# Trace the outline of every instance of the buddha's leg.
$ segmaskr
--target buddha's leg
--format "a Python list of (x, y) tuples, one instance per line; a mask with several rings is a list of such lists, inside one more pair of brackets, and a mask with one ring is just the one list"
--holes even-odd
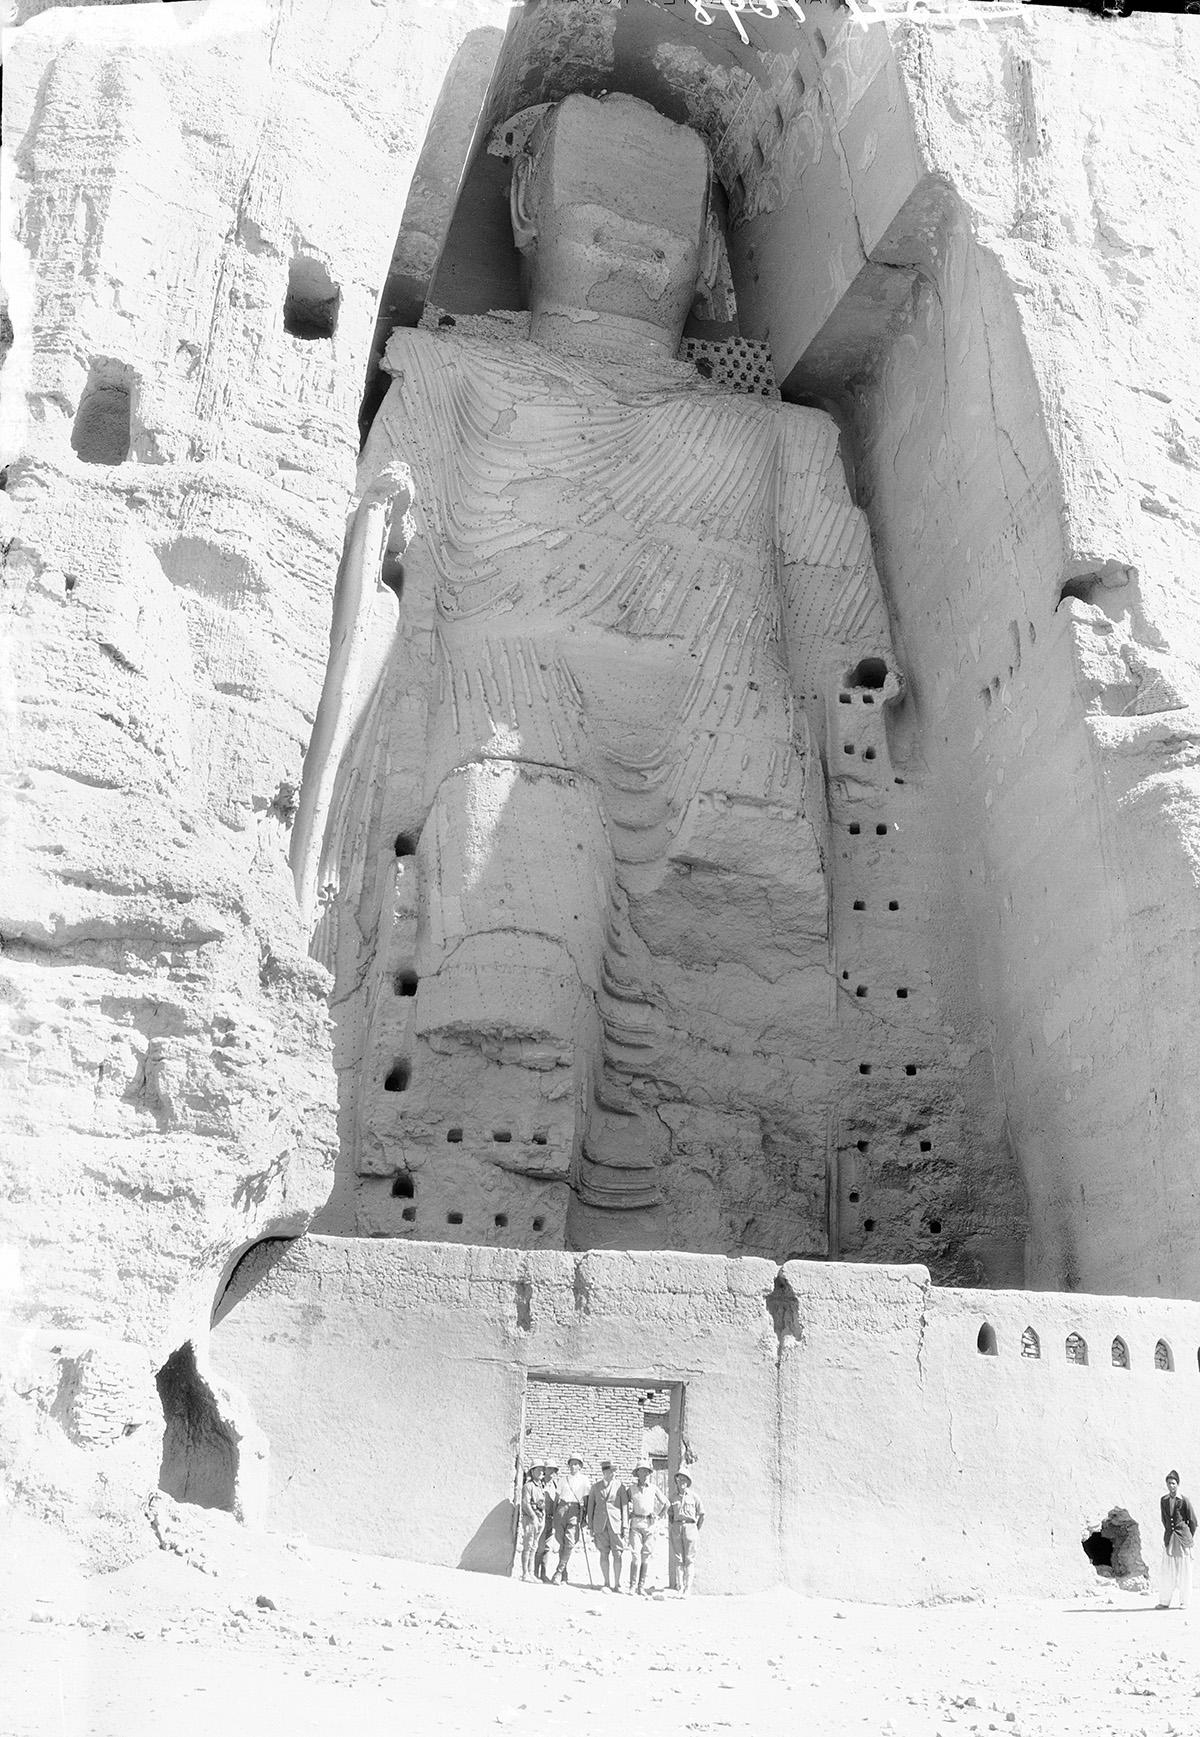
[(374, 1109), (391, 1135), (374, 1143), (405, 1176), (417, 1235), (501, 1244), (563, 1246), (569, 1179), (577, 1166), (583, 1116), (601, 1043), (596, 1008), (612, 879), (610, 850), (595, 788), (587, 779), (554, 767), (491, 757), (463, 765), (442, 779), (421, 833), (415, 861), (419, 907), (409, 1054), (398, 1060), (389, 1088), (386, 1055), (374, 1061), (382, 1077)]
[[(696, 1061), (697, 1033), (713, 1029), (715, 985), (725, 970), (756, 974), (765, 1023), (795, 1024), (791, 1000), (798, 991), (816, 1029), (829, 1021), (825, 814), (820, 759), (809, 743), (803, 714), (792, 709), (782, 669), (765, 657), (747, 658), (720, 672), (723, 680), (683, 682), (653, 724), (636, 716), (637, 696), (627, 696), (634, 726), (610, 731), (605, 744), (604, 791), (620, 889), (607, 935), (601, 986), (602, 1064), (597, 1071), (567, 1232), (572, 1246), (668, 1247), (697, 1234), (694, 1208), (671, 1184), (675, 1131), (692, 1151), (721, 1134), (744, 1108), (745, 1084), (727, 1050), (714, 1044), (710, 1064)], [(762, 1139), (752, 1110), (735, 1125), (740, 1139)], [(789, 1066), (786, 1057), (773, 1067), (756, 1056), (754, 1064), (776, 1081)], [(705, 1222), (699, 1234), (719, 1236), (720, 1224)], [(731, 1018), (732, 1045), (743, 1035)]]

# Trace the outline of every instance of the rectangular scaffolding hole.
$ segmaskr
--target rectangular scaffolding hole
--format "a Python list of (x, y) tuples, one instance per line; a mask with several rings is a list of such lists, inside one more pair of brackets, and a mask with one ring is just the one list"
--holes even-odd
[(447, 1143), (461, 1143), (463, 1139), (463, 1129), (460, 1127), (452, 1127), (447, 1130), (446, 1137)]
[(512, 1139), (512, 1135), (511, 1130), (505, 1129), (500, 1129), (492, 1131), (492, 1138), (494, 1142), (504, 1144), (511, 1143)]
[(861, 899), (855, 899), (852, 907), (854, 911), (864, 911), (866, 907), (865, 905), (865, 901)]

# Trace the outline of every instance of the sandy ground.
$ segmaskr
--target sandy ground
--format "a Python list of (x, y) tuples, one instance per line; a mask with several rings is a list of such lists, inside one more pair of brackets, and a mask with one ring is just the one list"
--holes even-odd
[(578, 1588), (557, 1589), (321, 1549), (245, 1533), (217, 1515), (194, 1532), (184, 1556), (161, 1550), (109, 1575), (87, 1580), (43, 1550), (14, 1551), (0, 1577), (0, 1730), (8, 1737), (213, 1737), (331, 1737), (385, 1733), (478, 1737), (480, 1733), (546, 1734), (802, 1733), (804, 1737), (955, 1737), (998, 1731), (1017, 1737), (1200, 1737), (1200, 1613), (1156, 1612), (1148, 1599), (1098, 1584), (1095, 1595), (1070, 1602), (1005, 1601), (904, 1609), (811, 1600), (771, 1589), (749, 1598), (619, 1598)]

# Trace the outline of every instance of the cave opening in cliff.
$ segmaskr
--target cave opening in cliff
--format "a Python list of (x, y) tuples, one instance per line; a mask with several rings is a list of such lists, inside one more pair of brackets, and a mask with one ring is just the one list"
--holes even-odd
[(71, 447), (84, 463), (115, 465), (123, 463), (129, 456), (132, 438), (132, 390), (128, 370), (110, 358), (94, 360), (78, 406), (72, 429)]
[(313, 341), (332, 337), (336, 331), (342, 291), (333, 281), (323, 263), (314, 257), (301, 255), (293, 259), (290, 264), (288, 286), (284, 307), (284, 329), (289, 335), (305, 341)]
[(199, 1370), (193, 1343), (189, 1340), (172, 1353), (155, 1378), (164, 1413), (165, 1425), (159, 1487), (178, 1501), (234, 1512), (239, 1464), (239, 1433), (222, 1413), (216, 1392)]

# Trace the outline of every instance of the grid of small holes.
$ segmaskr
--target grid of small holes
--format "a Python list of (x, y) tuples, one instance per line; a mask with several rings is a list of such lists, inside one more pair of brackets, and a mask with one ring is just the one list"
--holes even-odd
[(780, 395), (775, 379), (769, 345), (737, 337), (721, 342), (691, 338), (682, 340), (678, 359), (692, 362), (699, 372), (716, 384), (734, 392), (777, 399)]

